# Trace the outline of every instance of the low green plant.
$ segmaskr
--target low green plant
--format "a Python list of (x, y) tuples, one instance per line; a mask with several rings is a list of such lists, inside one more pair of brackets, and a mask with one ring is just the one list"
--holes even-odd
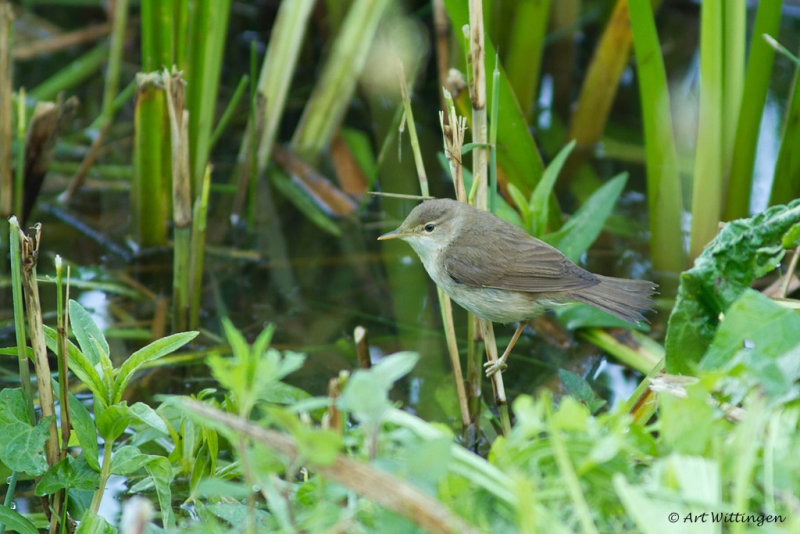
[[(43, 453), (49, 417), (38, 422), (30, 420), (21, 388), (5, 389), (0, 393), (0, 402), (3, 406), (0, 422), (0, 461), (10, 470), (32, 477), (40, 477), (35, 491), (38, 496), (51, 496), (62, 490), (94, 491), (89, 505), (78, 493), (72, 500), (73, 516), (94, 522), (110, 474), (126, 475), (143, 468), (148, 472), (151, 482), (156, 488), (162, 509), (165, 525), (172, 524), (171, 493), (172, 469), (166, 457), (157, 455), (144, 455), (133, 445), (118, 446), (117, 442), (134, 420), (167, 434), (167, 428), (161, 417), (148, 405), (138, 402), (129, 406), (122, 398), (133, 375), (144, 365), (177, 350), (196, 336), (196, 332), (180, 333), (160, 339), (131, 354), (118, 368), (111, 363), (109, 346), (102, 332), (86, 310), (77, 301), (70, 301), (69, 307), (73, 333), (79, 345), (68, 342), (69, 369), (93, 394), (92, 414), (74, 395), (69, 394), (68, 409), (75, 442), (69, 445), (80, 446), (81, 453), (75, 457), (68, 455), (54, 466), (48, 466)], [(3, 507), (1, 520), (12, 520), (14, 525), (25, 525), (22, 531), (36, 532), (35, 526), (10, 508)], [(58, 352), (58, 331), (45, 326), (46, 341), (51, 351)], [(98, 436), (103, 440), (102, 456), (98, 450)]]

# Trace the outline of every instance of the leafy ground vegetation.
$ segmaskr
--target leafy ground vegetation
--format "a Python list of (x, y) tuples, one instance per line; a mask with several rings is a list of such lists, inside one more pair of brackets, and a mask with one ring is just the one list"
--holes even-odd
[[(0, 532), (309, 532), (800, 533), (800, 320), (795, 271), (800, 251), (799, 83), (785, 83), (782, 121), (771, 153), (769, 193), (757, 197), (756, 148), (765, 146), (759, 130), (775, 64), (796, 78), (798, 61), (780, 42), (783, 3), (763, 0), (748, 12), (744, 0), (708, 0), (690, 6), (696, 25), (698, 83), (690, 97), (671, 88), (669, 46), (661, 46), (654, 3), (646, 0), (590, 1), (478, 1), (298, 0), (250, 5), (230, 0), (110, 2), (107, 24), (69, 36), (69, 42), (103, 39), (45, 76), (37, 72), (29, 94), (13, 78), (13, 62), (65, 44), (15, 45), (20, 21), (38, 2), (0, 3), (0, 204), (8, 310), (0, 396)], [(496, 213), (583, 263), (607, 242), (625, 243), (610, 253), (624, 276), (657, 279), (662, 289), (652, 327), (626, 323), (585, 305), (563, 306), (534, 326), (535, 336), (574, 331), (563, 345), (585, 346), (622, 366), (634, 387), (611, 398), (599, 390), (592, 374), (549, 362), (555, 380), (534, 388), (524, 368), (544, 369), (547, 354), (518, 360), (490, 380), (482, 378), (483, 353), (497, 357), (493, 326), (453, 314), (452, 304), (392, 242), (376, 254), (377, 220), (401, 218), (414, 201), (366, 195), (377, 190), (454, 196)], [(49, 223), (24, 232), (20, 219), (50, 214), (83, 229), (81, 207), (106, 195), (125, 207), (124, 231), (84, 228), (83, 235), (103, 245), (98, 271), (113, 255), (120, 278), (153, 268), (168, 250), (167, 290), (151, 298), (152, 328), (111, 326), (82, 299), (86, 290), (126, 293), (122, 286), (88, 280), (79, 265), (47, 250)], [(232, 319), (225, 272), (238, 274), (244, 261), (270, 263), (263, 316)], [(133, 393), (148, 369), (169, 375), (188, 360), (203, 368), (204, 386)], [(249, 40), (238, 62), (226, 55), (232, 25), (247, 33), (253, 13), (270, 13), (266, 43)], [(444, 387), (418, 378), (429, 338), (453, 365)], [(334, 250), (348, 275), (321, 267), (312, 274), (297, 269), (297, 249)], [(318, 330), (350, 360), (333, 370), (313, 366), (320, 349), (302, 341)], [(323, 318), (297, 311), (315, 301), (322, 286), (330, 286), (334, 312)], [(70, 174), (40, 196), (26, 187), (34, 178)], [(637, 101), (636, 120), (614, 122), (610, 110)], [(350, 315), (354, 271), (365, 284), (358, 314)], [(436, 74), (424, 73), (428, 34), (436, 52)], [(297, 384), (303, 372), (325, 376), (325, 388)], [(444, 406), (442, 418), (428, 417), (421, 397)], [(64, 132), (77, 109), (85, 123), (78, 135)], [(389, 334), (369, 344), (360, 323)], [(278, 341), (285, 328), (302, 340), (288, 345)], [(580, 81), (571, 71), (582, 54)], [(588, 47), (576, 53), (578, 31)], [(263, 298), (245, 289), (240, 300)], [(152, 284), (144, 275), (129, 287)]]

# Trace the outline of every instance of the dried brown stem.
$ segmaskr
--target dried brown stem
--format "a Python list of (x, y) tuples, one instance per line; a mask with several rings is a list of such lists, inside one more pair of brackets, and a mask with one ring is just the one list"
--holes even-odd
[(14, 49), (13, 56), (14, 60), (28, 60), (40, 55), (56, 52), (65, 48), (91, 41), (94, 41), (109, 34), (111, 27), (111, 23), (102, 23), (74, 31), (43, 39), (38, 39), (32, 42), (18, 46)]
[[(361, 495), (374, 501), (392, 511), (404, 516), (422, 528), (437, 533), (451, 533), (470, 534), (477, 533), (476, 529), (454, 514), (440, 502), (407, 482), (368, 464), (353, 460), (343, 455), (338, 455), (330, 465), (310, 465), (322, 476), (329, 478)], [(226, 427), (240, 435), (245, 436), (296, 462), (299, 458), (298, 449), (294, 440), (288, 435), (262, 427), (242, 418), (190, 399), (181, 401), (185, 407), (200, 417)]]
[(44, 333), (38, 287), (36, 280), (36, 268), (41, 230), (41, 226), (37, 224), (34, 228), (34, 237), (29, 237), (20, 230), (20, 258), (22, 265), (21, 272), (26, 313), (28, 322), (30, 340), (34, 356), (34, 365), (37, 378), (37, 385), (39, 392), (39, 401), (43, 417), (53, 416), (49, 427), (49, 437), (45, 445), (45, 453), (49, 465), (53, 467), (59, 460), (59, 450), (57, 429), (54, 406), (54, 398), (49, 364)]

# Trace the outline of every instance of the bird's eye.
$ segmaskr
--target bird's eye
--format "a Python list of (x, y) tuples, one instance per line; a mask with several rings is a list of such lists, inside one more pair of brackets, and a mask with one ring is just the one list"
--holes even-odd
[(428, 223), (424, 226), (424, 230), (429, 233), (433, 231), (435, 227), (434, 223), (430, 222), (432, 223)]

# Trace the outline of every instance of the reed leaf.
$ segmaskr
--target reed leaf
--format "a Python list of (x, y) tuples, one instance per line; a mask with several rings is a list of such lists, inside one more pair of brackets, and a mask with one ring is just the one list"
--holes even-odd
[(795, 73), (791, 95), (787, 108), (780, 148), (775, 168), (773, 182), (769, 201), (771, 205), (787, 203), (800, 195), (800, 155), (797, 148), (800, 144), (800, 67)]
[(291, 149), (302, 158), (312, 163), (330, 143), (349, 104), (358, 77), (363, 67), (379, 24), (390, 2), (386, 0), (355, 0), (350, 7), (340, 30), (331, 47), (331, 51), (312, 94), (306, 105), (299, 124), (291, 140)]
[(525, 117), (530, 121), (535, 107), (537, 92), (540, 76), (542, 53), (544, 46), (551, 0), (523, 0), (517, 3), (512, 25), (508, 48), (504, 58), (509, 82), (516, 96)]
[(752, 185), (752, 177), (759, 130), (770, 79), (775, 51), (762, 37), (762, 35), (777, 35), (781, 16), (781, 0), (764, 0), (759, 3), (752, 35), (736, 132), (734, 140), (725, 202), (724, 219), (729, 220), (749, 216), (749, 207)]
[(651, 247), (654, 268), (659, 271), (677, 273), (685, 267), (684, 245), (681, 231), (682, 201), (681, 187), (671, 115), (667, 80), (650, 0), (630, 0), (629, 4), (637, 67), (643, 120), (646, 158), (648, 205), (650, 213)]
[(568, 165), (567, 177), (575, 176), (575, 171), (586, 161), (594, 146), (599, 142), (606, 125), (610, 111), (616, 95), (622, 73), (627, 65), (633, 39), (632, 26), (636, 27), (629, 14), (628, 0), (617, 0), (613, 11), (595, 51), (582, 85), (580, 93), (571, 121), (567, 139), (577, 140), (577, 148)]

